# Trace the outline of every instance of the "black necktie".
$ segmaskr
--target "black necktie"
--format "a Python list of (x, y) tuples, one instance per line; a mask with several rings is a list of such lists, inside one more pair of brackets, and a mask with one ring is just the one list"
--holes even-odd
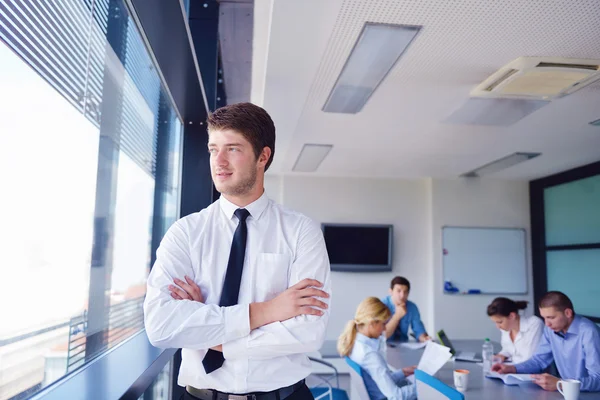
[[(239, 223), (233, 237), (227, 269), (219, 305), (226, 307), (238, 304), (238, 298), (244, 262), (247, 234), (246, 218), (251, 214), (245, 209), (237, 209), (234, 213), (238, 219)], [(222, 366), (224, 361), (223, 353), (215, 350), (209, 349), (202, 362), (207, 374), (209, 374)]]

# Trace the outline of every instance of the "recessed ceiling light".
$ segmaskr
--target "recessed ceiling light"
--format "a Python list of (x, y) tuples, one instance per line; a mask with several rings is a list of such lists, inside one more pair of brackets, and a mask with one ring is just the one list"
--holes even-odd
[(464, 177), (479, 177), (479, 176), (491, 174), (531, 159), (541, 155), (541, 153), (522, 152), (518, 152), (502, 158), (501, 158), (490, 163), (486, 164), (471, 171), (462, 175)]
[(367, 101), (411, 43), (421, 28), (417, 26), (396, 25), (376, 23), (366, 23), (331, 92), (322, 110), (326, 112), (355, 114), (362, 110)]
[(305, 144), (302, 149), (292, 169), (293, 171), (300, 172), (315, 172), (319, 166), (332, 149), (333, 145), (323, 144)]

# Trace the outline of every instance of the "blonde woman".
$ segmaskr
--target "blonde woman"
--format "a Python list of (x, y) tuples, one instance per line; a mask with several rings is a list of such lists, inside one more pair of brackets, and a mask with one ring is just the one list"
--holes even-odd
[(413, 374), (416, 367), (409, 367), (396, 371), (392, 371), (387, 364), (385, 356), (385, 336), (381, 336), (385, 331), (385, 325), (391, 316), (389, 309), (382, 301), (375, 297), (369, 297), (361, 302), (357, 309), (354, 320), (349, 321), (343, 333), (339, 338), (337, 347), (340, 354), (349, 358), (361, 367), (364, 384), (371, 400), (410, 400), (417, 399), (416, 386), (406, 381), (406, 377)]

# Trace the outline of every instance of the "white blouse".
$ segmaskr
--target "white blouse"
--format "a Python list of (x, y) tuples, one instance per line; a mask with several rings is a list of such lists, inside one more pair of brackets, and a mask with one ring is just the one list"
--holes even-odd
[(525, 316), (520, 316), (520, 328), (513, 343), (510, 337), (510, 332), (502, 330), (502, 334), (501, 341), (502, 349), (499, 354), (509, 358), (512, 363), (520, 363), (529, 359), (535, 352), (537, 348), (543, 332), (544, 322), (538, 317), (534, 315), (529, 317)]

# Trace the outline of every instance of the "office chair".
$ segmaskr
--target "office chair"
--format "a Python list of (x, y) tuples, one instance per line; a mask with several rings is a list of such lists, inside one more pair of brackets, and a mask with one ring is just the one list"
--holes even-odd
[(419, 399), (436, 400), (464, 400), (465, 398), (464, 394), (442, 382), (438, 379), (418, 369), (415, 372), (415, 379), (417, 387), (417, 395)]
[[(328, 376), (312, 375), (317, 379), (321, 381), (318, 385), (310, 388), (312, 394), (315, 400), (349, 400), (346, 391), (339, 388), (339, 376), (337, 368), (330, 363), (318, 358), (309, 357), (310, 361), (326, 366), (332, 370), (331, 374)], [(330, 382), (335, 379), (335, 388)]]
[(362, 369), (359, 365), (348, 357), (344, 357), (345, 361), (351, 368), (350, 372), (351, 380), (351, 390), (350, 394), (351, 400), (370, 400), (370, 397), (364, 383)]

